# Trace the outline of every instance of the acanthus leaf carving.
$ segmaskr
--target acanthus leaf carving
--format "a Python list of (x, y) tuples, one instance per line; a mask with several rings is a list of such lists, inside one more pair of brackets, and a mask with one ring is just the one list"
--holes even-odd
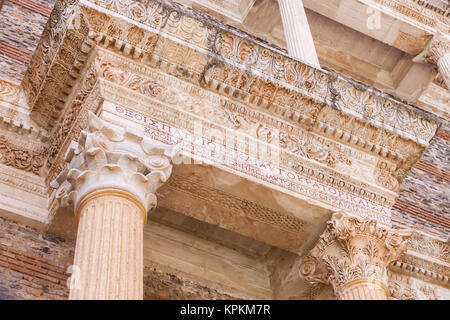
[(327, 223), (327, 227), (314, 248), (304, 257), (300, 270), (301, 275), (307, 282), (327, 282), (332, 285), (337, 296), (342, 298), (345, 294), (345, 288), (355, 282), (378, 283), (381, 288), (387, 292), (387, 268), (389, 263), (400, 257), (406, 250), (406, 239), (410, 236), (410, 232), (390, 230), (379, 226), (375, 220), (362, 220), (342, 212), (333, 213), (331, 220)]
[(69, 165), (50, 185), (58, 191), (56, 196), (60, 201), (61, 206), (76, 206), (83, 197), (94, 190), (105, 188), (117, 188), (126, 190), (135, 195), (143, 204), (147, 211), (156, 206), (156, 191), (170, 177), (172, 170), (171, 159), (178, 155), (177, 146), (169, 146), (140, 136), (125, 128), (120, 128), (106, 123), (89, 111), (89, 122), (87, 130), (82, 131), (78, 142), (72, 142), (66, 153), (65, 160)]

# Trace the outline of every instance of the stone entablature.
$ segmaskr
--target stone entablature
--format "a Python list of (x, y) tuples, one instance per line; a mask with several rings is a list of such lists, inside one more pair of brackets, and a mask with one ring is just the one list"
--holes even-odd
[[(60, 99), (63, 104), (64, 96), (52, 97), (51, 91), (59, 92), (46, 74), (52, 67), (51, 78), (58, 76), (62, 79), (76, 78), (92, 42), (89, 37), (100, 45), (117, 49), (159, 69), (198, 84), (203, 83), (211, 86), (214, 81), (218, 90), (236, 99), (247, 101), (258, 106), (272, 108), (297, 122), (299, 120), (302, 101), (310, 99), (315, 107), (305, 110), (301, 115), (311, 113), (312, 121), (321, 108), (321, 104), (336, 108), (360, 120), (370, 119), (373, 124), (425, 145), (434, 134), (436, 127), (433, 121), (393, 99), (353, 83), (322, 70), (313, 68), (291, 59), (281, 52), (231, 31), (226, 31), (217, 23), (196, 14), (184, 12), (178, 8), (150, 0), (146, 9), (133, 1), (112, 6), (108, 3), (83, 1), (78, 4), (68, 5), (63, 11), (59, 4), (55, 6), (55, 16), (59, 9), (61, 19), (51, 18), (53, 33), (59, 33), (58, 41), (45, 32), (23, 83), (31, 107), (37, 121), (42, 125), (48, 121), (50, 129), (60, 112), (50, 105)], [(37, 64), (42, 57), (45, 61), (54, 56), (60, 57), (51, 65)], [(79, 20), (80, 29), (70, 27)], [(41, 91), (49, 93), (45, 102)], [(126, 28), (118, 27), (120, 21), (126, 24)], [(184, 55), (175, 55), (182, 47)], [(64, 62), (66, 73), (62, 68), (57, 65)], [(75, 16), (71, 15), (75, 8), (80, 8), (75, 11)]]
[[(422, 239), (406, 244), (402, 236), (386, 228), (390, 223), (390, 211), (399, 184), (425, 150), (436, 131), (438, 123), (427, 115), (392, 98), (331, 73), (294, 60), (277, 50), (197, 14), (156, 1), (148, 1), (145, 6), (138, 2), (92, 2), (58, 1), (23, 84), (28, 104), (16, 98), (21, 89), (9, 85), (3, 102), (30, 112), (31, 118), (48, 131), (50, 139), (25, 147), (32, 139), (15, 139), (22, 149), (11, 143), (13, 131), (0, 145), (5, 165), (21, 169), (35, 179), (52, 213), (57, 209), (56, 199), (72, 200), (78, 217), (91, 216), (93, 220), (109, 218), (107, 210), (99, 210), (112, 203), (118, 206), (113, 222), (131, 230), (144, 224), (147, 211), (155, 206), (156, 190), (171, 175), (168, 160), (163, 163), (163, 173), (159, 172), (161, 161), (149, 165), (145, 162), (156, 154), (153, 147), (146, 150), (145, 140), (162, 147), (156, 150), (157, 156), (166, 157), (161, 150), (170, 145), (180, 147), (183, 155), (292, 196), (326, 210), (346, 210), (359, 217), (370, 218), (369, 222), (337, 215), (332, 218), (325, 235), (333, 252), (323, 248), (311, 252), (331, 266), (347, 262), (348, 271), (334, 268), (329, 278), (340, 298), (369, 294), (379, 298), (389, 297), (388, 267), (407, 247), (406, 256), (390, 265), (392, 269), (410, 269), (428, 281), (448, 286), (448, 246), (440, 240), (430, 240), (431, 249), (421, 247)], [(298, 239), (299, 234), (312, 236), (300, 214), (295, 217), (222, 193), (220, 205), (235, 204), (227, 213), (246, 211), (247, 226), (259, 221), (269, 225), (285, 236), (279, 247), (295, 252), (304, 243)], [(173, 180), (167, 188), (187, 190), (191, 197), (208, 198), (208, 192), (218, 194), (202, 185), (188, 190), (189, 181)], [(100, 237), (102, 225), (80, 219), (79, 239)], [(130, 243), (136, 260), (142, 260), (139, 239), (123, 238)], [(77, 261), (87, 261), (92, 248), (80, 242)], [(69, 178), (56, 195), (47, 187), (62, 172), (57, 182)], [(235, 224), (229, 229), (238, 232), (240, 227), (232, 214), (225, 218)], [(252, 143), (265, 148), (266, 153), (252, 153)], [(234, 144), (225, 146), (221, 144), (230, 133)], [(116, 245), (121, 237), (108, 228)], [(105, 267), (89, 260), (92, 270)], [(136, 284), (132, 297), (142, 296)], [(357, 270), (358, 277), (347, 276), (351, 270)], [(273, 154), (279, 155), (279, 163), (273, 164)], [(110, 191), (118, 183), (122, 192)], [(260, 228), (257, 240), (265, 241)], [(132, 270), (134, 276), (141, 277), (139, 270)], [(35, 132), (22, 130), (19, 122), (17, 132)], [(139, 180), (129, 184), (130, 176)], [(92, 113), (100, 115), (102, 120), (95, 118)]]
[[(104, 98), (99, 87), (108, 87), (111, 82), (145, 96), (177, 105), (186, 105), (186, 101), (178, 100), (183, 93), (164, 90), (164, 83), (157, 83), (169, 74), (178, 77), (169, 81), (182, 87), (194, 86), (199, 95), (199, 100), (211, 97), (220, 101), (223, 110), (215, 111), (231, 129), (252, 136), (258, 141), (287, 147), (289, 153), (319, 162), (319, 170), (311, 171), (318, 179), (341, 185), (335, 171), (332, 178), (320, 171), (336, 166), (336, 170), (344, 173), (350, 161), (345, 152), (370, 160), (369, 170), (374, 176), (373, 185), (386, 190), (384, 196), (362, 190), (359, 194), (368, 199), (380, 201), (388, 207), (393, 203), (394, 192), (404, 177), (425, 149), (436, 130), (437, 124), (434, 120), (391, 98), (320, 69), (316, 69), (287, 57), (281, 52), (248, 38), (235, 31), (226, 31), (217, 23), (197, 14), (151, 0), (145, 8), (133, 2), (112, 7), (108, 3), (83, 1), (79, 3), (69, 3), (64, 7), (58, 2), (23, 83), (32, 112), (31, 117), (53, 133), (49, 155), (47, 184), (63, 169), (60, 150), (65, 150), (72, 139), (76, 139), (86, 122), (86, 110), (96, 112)], [(328, 146), (328, 154), (313, 154), (320, 151), (303, 147), (308, 141)], [(131, 59), (115, 57), (107, 51), (115, 51)], [(296, 158), (291, 156), (291, 161), (286, 157), (286, 165), (291, 167)], [(360, 191), (349, 185), (350, 193)], [(297, 166), (293, 170), (300, 171), (306, 168)], [(54, 62), (41, 64), (40, 59)], [(98, 78), (108, 80), (100, 85)], [(108, 48), (103, 54), (99, 47)], [(276, 130), (281, 131), (277, 138)]]

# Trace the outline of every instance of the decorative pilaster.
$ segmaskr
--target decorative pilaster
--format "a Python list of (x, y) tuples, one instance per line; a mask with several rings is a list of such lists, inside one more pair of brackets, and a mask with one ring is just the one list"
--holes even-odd
[(331, 284), (338, 298), (344, 300), (383, 300), (389, 297), (387, 282), (387, 266), (402, 255), (406, 249), (406, 240), (409, 234), (405, 232), (399, 232), (381, 227), (373, 220), (361, 220), (342, 212), (336, 212), (328, 223), (325, 231), (321, 236), (318, 242), (308, 255), (303, 258), (300, 268), (300, 274), (307, 282)]
[(79, 285), (70, 289), (70, 299), (143, 299), (143, 227), (146, 223), (147, 211), (156, 206), (156, 191), (170, 176), (172, 168), (170, 160), (175, 154), (174, 148), (140, 136), (127, 129), (118, 128), (104, 122), (89, 112), (89, 125), (87, 130), (82, 132), (78, 144), (73, 141), (66, 154), (65, 161), (69, 163), (68, 168), (52, 182), (52, 187), (58, 188), (57, 196), (62, 206), (73, 206), (78, 223), (78, 232), (73, 266), (78, 267)]
[(320, 66), (306, 15), (302, 0), (278, 0), (286, 41), (288, 52), (290, 55), (314, 66), (320, 68)]
[(446, 35), (441, 32), (438, 32), (429, 43), (423, 52), (414, 58), (413, 61), (423, 63), (427, 63), (435, 65), (441, 74), (448, 89), (450, 92), (450, 37)]

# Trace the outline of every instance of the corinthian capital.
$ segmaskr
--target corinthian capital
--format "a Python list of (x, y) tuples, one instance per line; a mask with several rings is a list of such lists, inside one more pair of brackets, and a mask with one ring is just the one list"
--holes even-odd
[(418, 55), (413, 59), (414, 62), (427, 63), (437, 65), (440, 58), (441, 58), (445, 55), (450, 53), (450, 36), (438, 31), (430, 41), (425, 49)]
[(399, 258), (406, 250), (406, 240), (410, 234), (405, 232), (402, 233), (379, 226), (375, 220), (361, 220), (342, 212), (336, 212), (328, 223), (325, 231), (320, 237), (316, 245), (303, 260), (300, 266), (300, 275), (307, 281), (312, 283), (317, 282), (331, 284), (339, 298), (349, 298), (348, 290), (355, 285), (360, 286), (367, 286), (363, 291), (367, 291), (367, 287), (376, 287), (381, 294), (373, 294), (379, 298), (387, 298), (387, 267), (389, 263)]
[(103, 189), (118, 189), (129, 192), (139, 200), (147, 211), (156, 206), (156, 190), (170, 177), (172, 170), (171, 160), (177, 153), (176, 147), (167, 145), (151, 139), (143, 137), (129, 128), (122, 128), (106, 123), (90, 112), (87, 130), (82, 131), (78, 142), (72, 142), (65, 155), (65, 161), (69, 163), (67, 168), (51, 183), (52, 188), (58, 189), (56, 196), (62, 206), (72, 206), (76, 208), (81, 199), (91, 192)]

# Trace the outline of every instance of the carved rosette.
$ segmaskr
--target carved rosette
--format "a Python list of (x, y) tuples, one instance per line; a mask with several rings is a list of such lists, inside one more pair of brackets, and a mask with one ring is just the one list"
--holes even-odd
[(388, 299), (387, 278), (387, 267), (389, 263), (399, 258), (406, 250), (406, 240), (410, 234), (406, 232), (395, 231), (378, 226), (375, 220), (361, 220), (342, 212), (336, 212), (328, 223), (325, 231), (321, 236), (315, 247), (302, 260), (299, 271), (302, 278), (311, 283), (327, 283), (332, 285), (338, 298), (343, 299)]
[(156, 190), (170, 177), (172, 169), (171, 159), (177, 154), (176, 146), (169, 146), (132, 132), (129, 128), (120, 128), (104, 122), (89, 111), (87, 130), (82, 131), (78, 142), (72, 142), (65, 155), (65, 160), (70, 165), (50, 184), (54, 188), (58, 188), (56, 196), (62, 206), (74, 206), (75, 212), (80, 201), (87, 195), (95, 191), (106, 189), (118, 189), (132, 194), (142, 203), (146, 212), (156, 206)]

